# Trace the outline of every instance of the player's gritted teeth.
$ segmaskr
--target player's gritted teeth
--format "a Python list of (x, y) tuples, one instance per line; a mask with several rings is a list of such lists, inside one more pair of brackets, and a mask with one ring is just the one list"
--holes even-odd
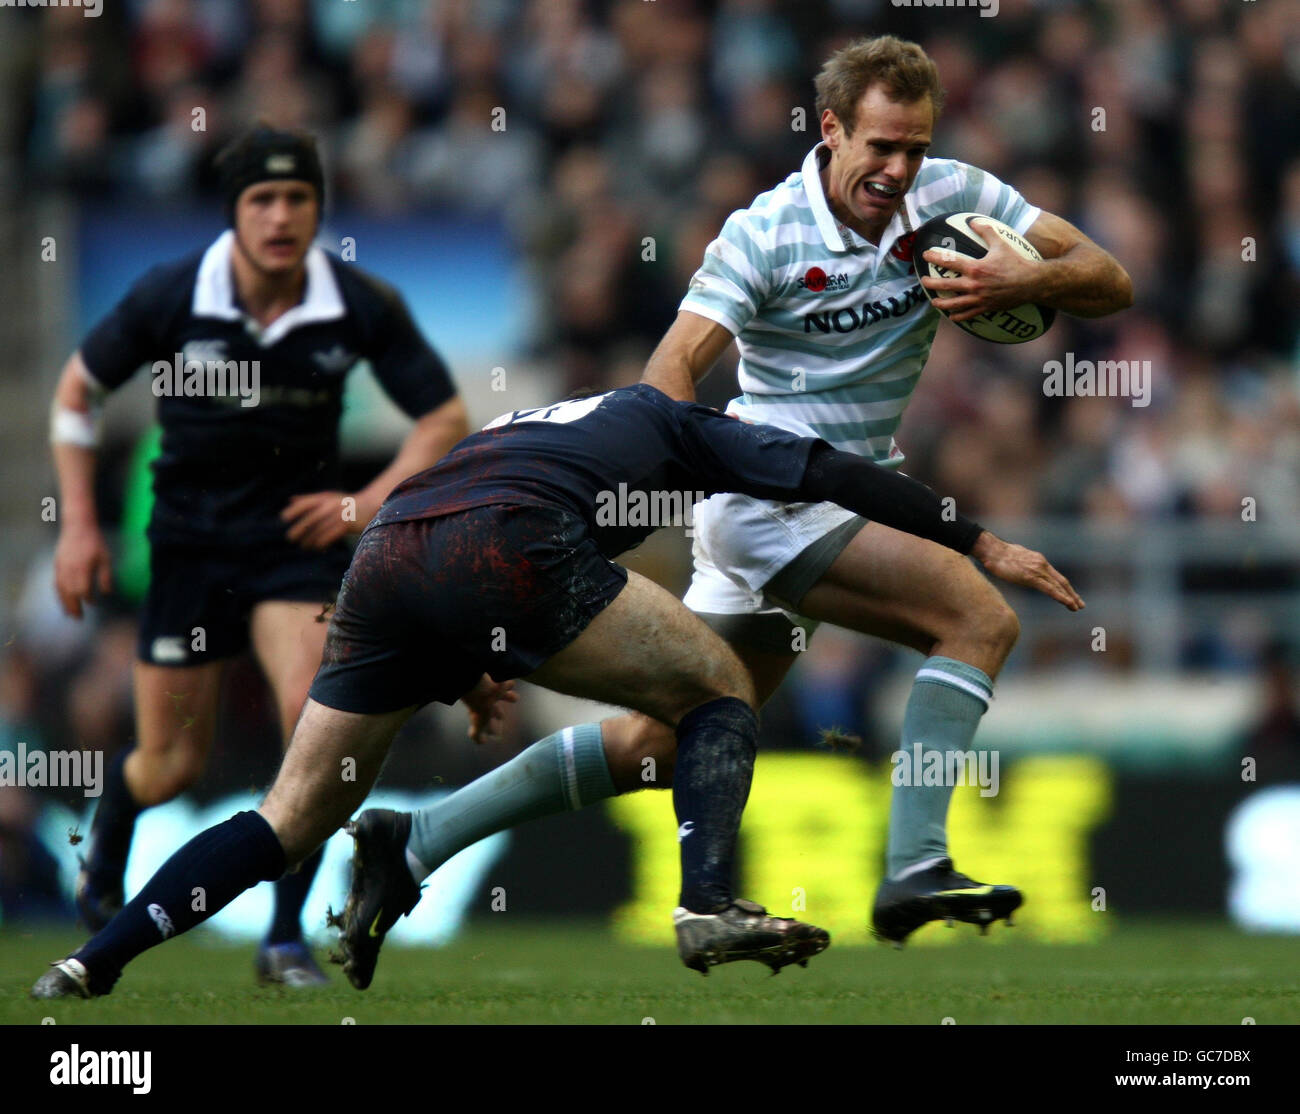
[(888, 208), (893, 206), (901, 196), (903, 191), (899, 186), (879, 181), (864, 180), (862, 187), (862, 192), (867, 202), (877, 207)]

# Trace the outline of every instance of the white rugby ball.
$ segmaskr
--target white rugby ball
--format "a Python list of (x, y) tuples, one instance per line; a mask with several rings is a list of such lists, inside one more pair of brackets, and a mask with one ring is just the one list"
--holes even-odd
[[(968, 259), (979, 259), (988, 252), (984, 239), (969, 224), (976, 219), (995, 230), (1015, 252), (1027, 259), (1040, 262), (1042, 257), (1030, 242), (1006, 224), (983, 214), (972, 212), (952, 212), (932, 218), (917, 230), (913, 244), (913, 261), (918, 277), (954, 278), (959, 272), (922, 258), (926, 250), (946, 251)], [(994, 311), (954, 324), (979, 339), (1005, 344), (1017, 344), (1036, 339), (1045, 333), (1054, 321), (1055, 309), (1031, 303), (1010, 309)], [(944, 292), (930, 290), (922, 287), (930, 301), (944, 296)]]

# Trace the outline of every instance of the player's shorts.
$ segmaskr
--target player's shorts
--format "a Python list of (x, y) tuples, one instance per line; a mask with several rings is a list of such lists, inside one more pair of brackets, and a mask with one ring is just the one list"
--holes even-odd
[(287, 542), (225, 548), (154, 543), (150, 551), (150, 583), (141, 610), (137, 647), (139, 661), (162, 666), (194, 666), (239, 655), (250, 643), (250, 614), (256, 604), (268, 601), (303, 602), (321, 606), (322, 610), (333, 602), (350, 556), (349, 546), (341, 542), (323, 551), (308, 550)]
[(818, 624), (797, 613), (803, 598), (868, 520), (831, 503), (781, 503), (734, 493), (715, 495), (696, 506), (694, 513), (694, 575), (683, 602), (728, 642), (770, 652), (790, 652), (792, 629), (802, 627), (810, 637)]
[(474, 686), (485, 672), (498, 682), (528, 675), (575, 639), (627, 584), (627, 571), (601, 554), (580, 517), (559, 508), (496, 504), (435, 518), (398, 522), (371, 528), (364, 534), (345, 577), (310, 697), (326, 707), (362, 714), (379, 714), (436, 701), (452, 704)]

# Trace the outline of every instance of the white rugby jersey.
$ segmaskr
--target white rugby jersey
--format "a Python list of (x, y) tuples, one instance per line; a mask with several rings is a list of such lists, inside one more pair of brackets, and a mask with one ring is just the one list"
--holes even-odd
[(830, 153), (821, 143), (806, 156), (802, 169), (728, 218), (718, 238), (711, 243), (680, 307), (723, 325), (736, 336), (740, 353), (739, 384), (744, 393), (727, 407), (730, 413), (824, 439), (836, 447), (897, 467), (904, 457), (892, 438), (929, 353), (941, 315), (930, 306), (911, 263), (912, 232), (924, 222), (946, 211), (975, 211), (997, 218), (1023, 235), (1041, 213), (993, 175), (955, 160), (925, 158), (912, 186), (877, 247), (840, 222), (829, 209), (818, 172)]

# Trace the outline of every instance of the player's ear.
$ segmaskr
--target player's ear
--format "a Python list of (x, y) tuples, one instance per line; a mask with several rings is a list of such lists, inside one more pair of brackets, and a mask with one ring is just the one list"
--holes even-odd
[(831, 150), (836, 150), (840, 144), (844, 135), (842, 126), (836, 114), (828, 108), (823, 111), (821, 118), (821, 132), (823, 140)]

